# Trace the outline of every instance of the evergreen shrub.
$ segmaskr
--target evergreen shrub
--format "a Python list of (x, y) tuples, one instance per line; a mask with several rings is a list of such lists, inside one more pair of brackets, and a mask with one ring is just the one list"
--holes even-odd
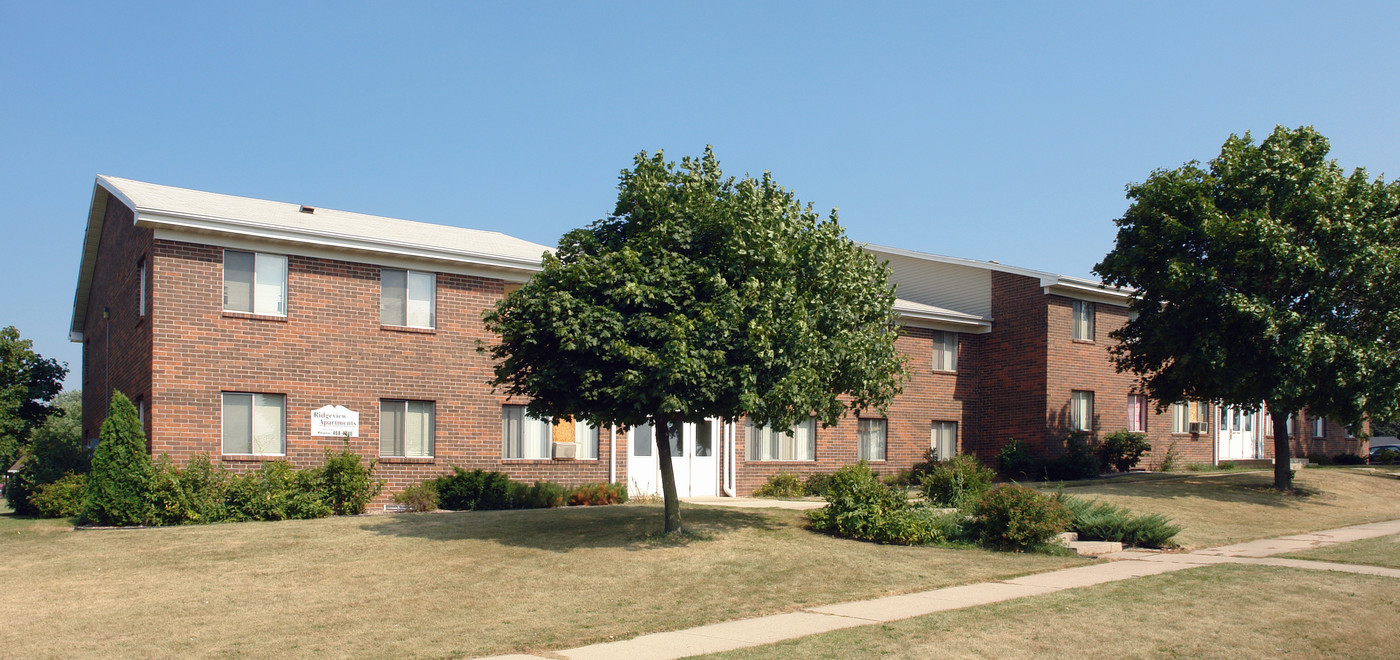
[(152, 490), (154, 470), (146, 448), (146, 441), (136, 409), (127, 397), (118, 391), (113, 393), (108, 416), (101, 426), (99, 443), (94, 454), (85, 497), (83, 517), (96, 524), (124, 526), (149, 524), (153, 521)]
[(1073, 518), (1068, 531), (1077, 532), (1082, 540), (1117, 541), (1129, 546), (1141, 547), (1168, 548), (1176, 546), (1173, 539), (1182, 529), (1167, 518), (1160, 514), (1137, 515), (1120, 506), (1070, 495), (1058, 493), (1055, 498), (1071, 512)]
[(1332, 458), (1334, 464), (1339, 465), (1360, 465), (1365, 463), (1365, 457), (1355, 453), (1344, 452), (1338, 454)]
[(1151, 451), (1151, 446), (1147, 439), (1145, 434), (1124, 430), (1120, 430), (1105, 436), (1099, 448), (1099, 456), (1101, 464), (1111, 467), (1119, 472), (1127, 472), (1137, 465), (1143, 456)]
[(565, 490), (561, 485), (547, 481), (537, 481), (532, 485), (511, 481), (509, 486), (510, 492), (510, 508), (520, 509), (555, 508), (563, 505), (565, 497)]
[(1028, 445), (1012, 437), (999, 451), (996, 458), (998, 472), (1004, 477), (1010, 479), (1026, 479), (1039, 477), (1038, 461)]

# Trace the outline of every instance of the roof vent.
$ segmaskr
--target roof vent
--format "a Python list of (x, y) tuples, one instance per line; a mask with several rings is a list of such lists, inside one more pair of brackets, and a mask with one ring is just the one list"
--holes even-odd
[(303, 213), (311, 214), (315, 212), (315, 208), (304, 205), (301, 205), (299, 211)]

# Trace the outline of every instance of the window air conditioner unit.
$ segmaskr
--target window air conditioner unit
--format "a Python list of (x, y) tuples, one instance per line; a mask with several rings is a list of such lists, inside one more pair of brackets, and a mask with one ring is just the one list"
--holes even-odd
[(1206, 433), (1206, 422), (1188, 422), (1188, 432), (1194, 434)]

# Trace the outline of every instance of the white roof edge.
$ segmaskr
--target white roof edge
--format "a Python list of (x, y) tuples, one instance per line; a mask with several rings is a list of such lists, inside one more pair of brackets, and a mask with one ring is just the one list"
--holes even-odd
[(1112, 304), (1126, 306), (1131, 299), (1134, 291), (1079, 278), (1074, 278), (1062, 276), (1049, 276), (1041, 279), (1040, 285), (1046, 293), (1091, 299)]
[(542, 269), (541, 260), (519, 258), (405, 242), (363, 238), (348, 234), (300, 229), (208, 216), (151, 209), (138, 209), (137, 221), (139, 225), (181, 230), (203, 231), (294, 243), (301, 243), (366, 252), (387, 253), (448, 262), (465, 263), (515, 270), (537, 272)]
[(129, 208), (134, 208), (132, 201), (104, 176), (98, 175), (95, 180), (80, 256), (79, 275), (75, 289), (69, 336), (69, 342), (83, 342), (83, 330), (92, 277), (105, 218), (107, 198), (114, 196)]
[(912, 250), (868, 243), (861, 243), (862, 247), (872, 252), (883, 253), (929, 261), (951, 264), (1040, 278), (1048, 276), (1059, 277), (1052, 273), (1026, 268), (1005, 265), (994, 262), (940, 255)]
[(899, 317), (907, 323), (914, 320), (919, 325), (931, 324), (948, 327), (961, 331), (968, 331), (979, 334), (991, 331), (992, 320), (987, 318), (900, 299), (896, 299), (893, 309)]
[(1109, 302), (1126, 305), (1133, 293), (1132, 289), (1110, 286), (1094, 280), (1057, 274), (1045, 271), (1006, 265), (993, 262), (940, 255), (899, 248), (866, 243), (861, 246), (871, 252), (901, 256), (928, 261), (964, 266), (1037, 278), (1041, 286), (1048, 294), (1052, 292), (1062, 295), (1087, 295)]

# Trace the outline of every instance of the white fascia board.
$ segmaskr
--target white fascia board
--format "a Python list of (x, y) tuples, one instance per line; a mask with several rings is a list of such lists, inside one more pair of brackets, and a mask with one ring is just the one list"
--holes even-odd
[(174, 213), (166, 211), (140, 210), (137, 215), (137, 225), (154, 229), (238, 236), (281, 243), (300, 244), (336, 250), (383, 254), (432, 261), (475, 265), (495, 269), (535, 272), (542, 270), (541, 261), (395, 241), (371, 240), (349, 235), (305, 230), (295, 230), (221, 218)]
[(1133, 291), (1090, 281), (1054, 276), (1042, 277), (1040, 283), (1045, 294), (1056, 295), (1126, 307), (1133, 296)]
[(938, 255), (900, 248), (865, 243), (860, 246), (867, 251), (879, 254), (887, 254), (940, 263), (958, 265), (1037, 278), (1052, 277), (1057, 277), (1047, 272), (979, 260)]
[(134, 203), (103, 176), (98, 176), (95, 181), (84, 236), (80, 262), (79, 275), (75, 290), (73, 308), (70, 325), (69, 340), (73, 342), (83, 342), (83, 330), (94, 270), (104, 224), (107, 204), (110, 197), (114, 197), (129, 208), (135, 209)]
[(982, 334), (990, 332), (992, 328), (992, 324), (990, 320), (932, 313), (927, 312), (895, 309), (899, 323), (906, 326), (973, 334)]

